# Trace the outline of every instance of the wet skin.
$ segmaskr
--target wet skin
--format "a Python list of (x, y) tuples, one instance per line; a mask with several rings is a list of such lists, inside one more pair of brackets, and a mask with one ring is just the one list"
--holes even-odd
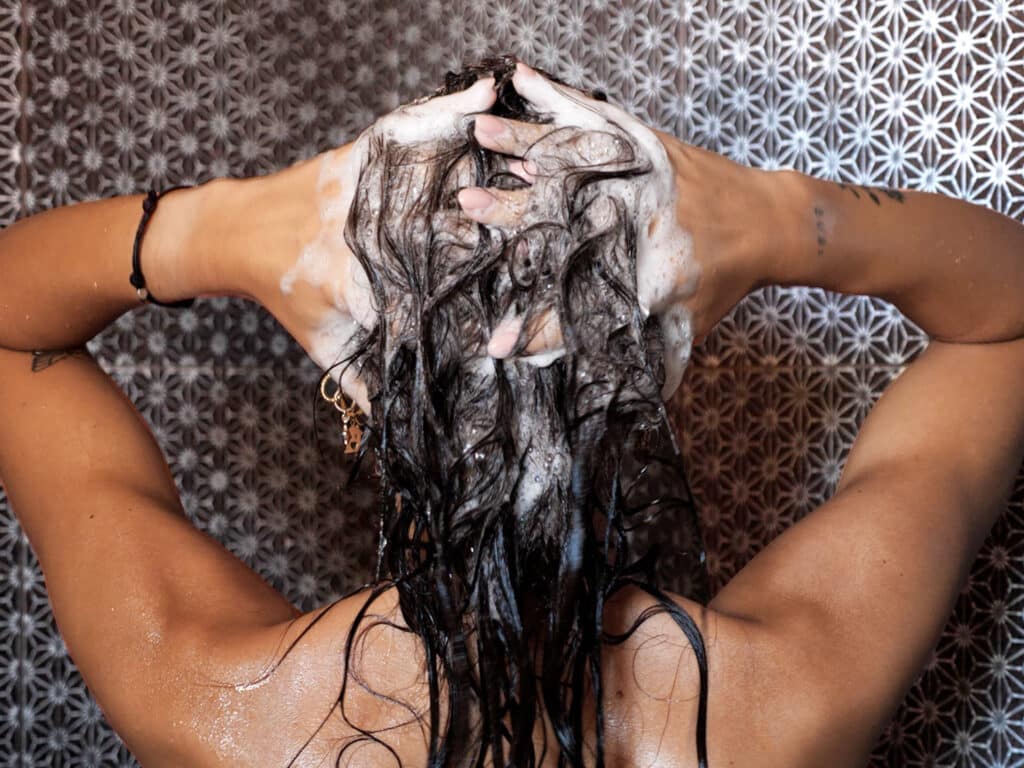
[[(709, 664), (709, 761), (711, 766), (859, 766), (930, 654), (977, 550), (1003, 507), (1024, 450), (1024, 403), (1018, 393), (1024, 372), (1023, 227), (993, 211), (929, 193), (852, 188), (790, 172), (760, 173), (659, 134), (672, 168), (679, 225), (690, 233), (701, 278), (686, 304), (698, 339), (749, 289), (769, 283), (812, 285), (888, 298), (936, 339), (890, 386), (861, 429), (833, 498), (770, 543), (719, 591), (706, 610), (679, 598), (705, 632)], [(184, 516), (166, 462), (145, 423), (112, 381), (84, 354), (52, 355), (33, 361), (30, 350), (75, 348), (138, 302), (126, 278), (140, 195), (72, 206), (22, 220), (0, 234), (0, 480), (41, 564), (55, 615), (72, 656), (111, 723), (144, 765), (284, 765), (322, 720), (340, 687), (339, 645), (361, 599), (354, 597), (329, 613), (263, 685), (254, 682), (285, 643), (320, 613), (302, 614)], [(335, 293), (310, 283), (283, 294), (280, 284), (321, 225), (315, 160), (261, 179), (218, 182), (165, 197), (148, 233), (144, 261), (152, 293), (165, 301), (195, 295), (238, 295), (262, 301), (309, 350), (322, 312), (338, 310)], [(650, 626), (655, 636), (607, 657), (609, 765), (694, 765), (695, 664), (674, 629)], [(385, 632), (369, 636), (363, 650), (367, 675), (416, 699), (419, 680), (415, 649)], [(356, 722), (383, 725), (398, 717), (397, 709), (355, 692), (350, 713)], [(412, 726), (391, 732), (404, 763), (417, 764), (424, 752), (420, 731)], [(334, 720), (308, 752), (310, 765), (349, 734)], [(623, 622), (643, 605), (626, 594), (606, 620)], [(368, 749), (351, 754), (351, 765), (385, 765), (383, 754)]]

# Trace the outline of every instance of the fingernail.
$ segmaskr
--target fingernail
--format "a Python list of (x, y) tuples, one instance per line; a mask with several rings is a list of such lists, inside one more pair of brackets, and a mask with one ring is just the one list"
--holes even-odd
[(483, 189), (476, 187), (469, 187), (461, 190), (458, 194), (458, 199), (461, 206), (466, 212), (479, 214), (487, 211), (493, 204), (495, 200), (493, 196)]
[(474, 89), (479, 90), (492, 90), (494, 85), (494, 79), (491, 77), (485, 78), (479, 79), (470, 86), (470, 90)]
[(510, 163), (509, 170), (522, 178), (529, 183), (533, 183), (537, 177), (537, 170), (535, 166), (528, 161), (523, 161), (517, 160)]
[(516, 342), (522, 329), (523, 318), (518, 316), (513, 316), (506, 319), (501, 322), (489, 341), (487, 349), (488, 355), (497, 359), (507, 358), (515, 347)]
[(478, 133), (483, 136), (494, 139), (500, 138), (509, 132), (506, 125), (499, 119), (490, 115), (483, 114), (478, 116), (476, 122), (476, 128)]

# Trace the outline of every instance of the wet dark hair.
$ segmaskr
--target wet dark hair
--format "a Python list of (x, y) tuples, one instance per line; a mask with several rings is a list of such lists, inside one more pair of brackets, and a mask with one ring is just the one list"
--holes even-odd
[[(660, 395), (662, 343), (657, 323), (639, 310), (636, 294), (636, 231), (630, 212), (609, 181), (640, 178), (652, 169), (627, 134), (620, 155), (599, 166), (559, 167), (560, 193), (538, 222), (511, 233), (475, 224), (461, 213), (454, 195), (465, 185), (516, 187), (526, 183), (509, 172), (506, 159), (479, 146), (470, 128), (452, 141), (419, 145), (399, 144), (382, 135), (372, 137), (347, 225), (345, 238), (369, 277), (379, 321), (343, 364), (355, 366), (366, 383), (372, 409), (359, 456), (375, 458), (380, 475), (381, 525), (377, 578), (346, 640), (345, 679), (337, 700), (342, 716), (357, 633), (370, 625), (368, 609), (385, 590), (396, 589), (403, 621), (422, 643), (430, 692), (428, 766), (538, 766), (548, 748), (557, 749), (559, 766), (584, 766), (583, 725), (588, 686), (595, 709), (597, 766), (603, 766), (601, 647), (623, 642), (651, 615), (668, 613), (694, 650), (700, 677), (696, 741), (699, 764), (706, 767), (707, 666), (701, 632), (690, 616), (655, 585), (656, 548), (636, 555), (631, 530), (660, 513), (688, 504), (688, 498), (649, 483), (652, 466), (680, 479), (683, 469)], [(515, 358), (494, 361), (485, 354), (488, 336), (511, 307), (526, 318), (526, 329), (547, 310), (557, 313), (567, 354), (544, 368)], [(520, 98), (510, 82), (516, 60), (502, 56), (448, 75), (435, 96), (463, 90), (482, 77), (494, 75), (499, 94), (491, 114), (540, 123), (549, 122)], [(631, 584), (655, 598), (624, 633), (611, 635), (603, 627), (604, 606), (614, 593)], [(548, 717), (558, 742), (535, 755), (534, 729), (540, 716)], [(392, 750), (383, 739), (344, 718), (360, 733), (341, 752), (368, 740)]]

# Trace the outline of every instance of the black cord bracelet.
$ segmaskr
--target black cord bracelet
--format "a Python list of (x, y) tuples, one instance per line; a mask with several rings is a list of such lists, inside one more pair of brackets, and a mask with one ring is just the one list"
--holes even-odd
[(191, 298), (173, 302), (164, 302), (157, 299), (149, 292), (142, 271), (140, 258), (141, 246), (145, 231), (161, 197), (171, 192), (184, 188), (189, 185), (182, 185), (170, 188), (160, 193), (150, 190), (143, 202), (143, 213), (135, 236), (132, 254), (132, 271), (129, 279), (141, 301), (169, 308), (187, 308), (193, 306), (195, 299)]

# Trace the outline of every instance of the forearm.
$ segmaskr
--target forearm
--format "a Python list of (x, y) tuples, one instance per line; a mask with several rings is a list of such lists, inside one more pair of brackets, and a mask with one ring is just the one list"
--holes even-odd
[[(21, 220), (0, 233), (0, 347), (17, 350), (66, 348), (83, 344), (124, 312), (143, 305), (129, 281), (133, 240), (141, 217), (143, 195), (133, 195), (67, 206)], [(309, 185), (303, 164), (278, 175), (249, 180), (222, 179), (162, 197), (142, 239), (141, 264), (150, 293), (165, 302), (197, 296), (236, 295), (251, 297), (262, 252), (280, 247), (280, 240), (301, 236), (291, 222), (302, 214), (300, 204), (291, 202), (298, 183)]]
[[(142, 304), (129, 282), (132, 242), (140, 219), (142, 195), (133, 195), (68, 206), (48, 211), (22, 220), (0, 232), (0, 268), (4, 277), (0, 284), (0, 347), (18, 350), (71, 347), (85, 342), (121, 314)], [(178, 279), (178, 272), (194, 280), (199, 277), (198, 270), (170, 268), (173, 262), (180, 262), (195, 218), (195, 198), (203, 193), (198, 190), (186, 190), (167, 195), (160, 203), (150, 225), (142, 253), (142, 266), (152, 293), (166, 302), (193, 294), (201, 287), (189, 279)]]
[(865, 187), (822, 180), (793, 171), (783, 171), (779, 177), (782, 194), (790, 195), (792, 218), (788, 225), (792, 233), (792, 246), (771, 261), (769, 282), (815, 286), (846, 293), (874, 295), (890, 301), (933, 337), (949, 341), (998, 341), (1024, 337), (1024, 225), (987, 208), (933, 193)]

